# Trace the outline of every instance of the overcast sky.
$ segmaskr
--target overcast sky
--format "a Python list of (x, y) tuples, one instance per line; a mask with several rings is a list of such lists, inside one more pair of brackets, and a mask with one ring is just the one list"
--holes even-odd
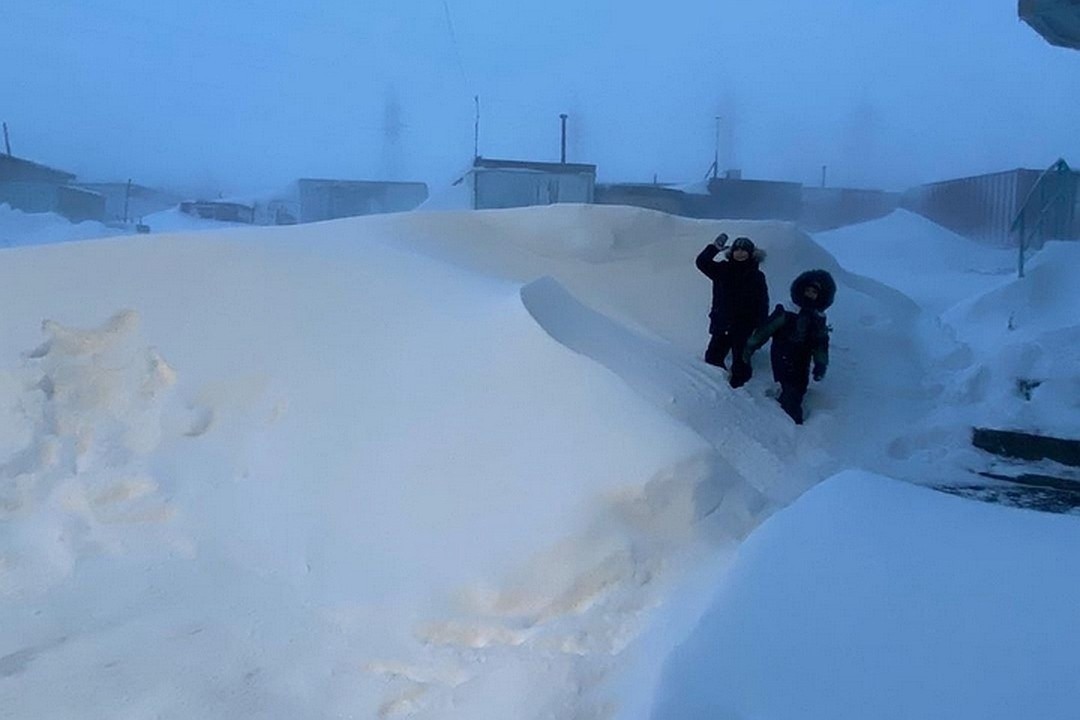
[(68, 169), (89, 180), (134, 178), (149, 183), (199, 184), (237, 193), (304, 177), (419, 179), (440, 187), (468, 165), (473, 153), (474, 95), (480, 95), (482, 156), (558, 161), (560, 112), (570, 113), (569, 160), (596, 163), (605, 181), (691, 181), (703, 178), (713, 158), (717, 114), (721, 116), (721, 166), (742, 168), (744, 176), (817, 183), (826, 164), (829, 184), (901, 189), (917, 183), (1021, 166), (1044, 168), (1060, 156), (1080, 166), (1080, 53), (1052, 47), (1016, 18), (1016, 0), (593, 0), (270, 0), (236, 3), (220, 0), (4, 0), (0, 17), (0, 119), (9, 123), (14, 154)]

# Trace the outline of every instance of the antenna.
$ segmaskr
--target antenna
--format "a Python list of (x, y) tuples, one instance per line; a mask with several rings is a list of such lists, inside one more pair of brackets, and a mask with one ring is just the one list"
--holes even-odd
[(566, 126), (568, 115), (565, 113), (561, 113), (559, 117), (561, 121), (561, 149), (560, 162), (565, 165), (566, 162)]
[(712, 171), (712, 175), (713, 179), (716, 179), (718, 175), (719, 161), (720, 127), (721, 119), (722, 116), (716, 116), (715, 119), (716, 124), (715, 133), (714, 155), (714, 159)]

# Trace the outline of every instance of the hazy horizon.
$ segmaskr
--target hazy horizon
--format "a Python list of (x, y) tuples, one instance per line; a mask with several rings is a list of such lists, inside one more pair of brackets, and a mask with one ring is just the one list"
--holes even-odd
[(1017, 19), (1015, 0), (910, 1), (902, 6), (839, 0), (760, 0), (754, 4), (689, 0), (648, 7), (552, 0), (542, 5), (476, 0), (437, 0), (295, 3), (271, 0), (241, 10), (193, 0), (181, 8), (158, 0), (135, 3), (10, 0), (3, 14), (7, 40), (0, 48), (1, 119), (10, 125), (13, 154), (78, 173), (81, 181), (134, 179), (147, 184), (214, 187), (230, 193), (274, 187), (299, 177), (422, 180), (437, 189), (458, 176), (473, 156), (474, 95), (481, 100), (480, 154), (490, 157), (559, 160), (559, 112), (570, 114), (568, 161), (596, 163), (601, 181), (690, 182), (704, 178), (713, 156), (719, 114), (721, 167), (742, 169), (743, 176), (819, 184), (822, 164), (828, 166), (828, 184), (899, 190), (919, 183), (1017, 167), (1045, 167), (1059, 157), (1080, 164), (1080, 118), (1062, 109), (1062, 99), (1080, 82), (1080, 54), (1051, 46)]

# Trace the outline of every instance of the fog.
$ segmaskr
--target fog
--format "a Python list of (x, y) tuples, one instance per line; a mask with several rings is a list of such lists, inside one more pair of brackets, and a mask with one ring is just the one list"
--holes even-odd
[(902, 189), (917, 183), (1017, 167), (1045, 167), (1059, 157), (1080, 163), (1080, 116), (1070, 107), (1080, 82), (1080, 54), (1051, 46), (1017, 19), (1015, 0), (908, 0), (897, 4), (856, 0), (674, 0), (669, 2), (454, 0), (374, 0), (249, 3), (75, 0), (5, 0), (0, 17), (0, 116), (10, 125), (13, 154), (76, 172), (84, 180), (126, 180), (240, 192), (280, 185), (299, 177), (422, 180), (436, 188), (454, 179), (473, 157), (475, 100), (480, 96), (480, 154), (490, 157), (559, 160), (559, 113), (569, 113), (568, 161), (596, 163), (602, 181), (695, 181), (705, 176), (713, 157), (718, 121), (720, 165), (740, 168), (745, 176), (818, 184), (825, 165), (829, 184)]

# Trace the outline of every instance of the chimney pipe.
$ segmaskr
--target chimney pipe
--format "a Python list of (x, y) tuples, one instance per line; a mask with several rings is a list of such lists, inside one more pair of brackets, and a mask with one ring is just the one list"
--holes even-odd
[(566, 124), (568, 115), (565, 113), (560, 114), (561, 124), (561, 158), (560, 162), (564, 164), (566, 163)]

